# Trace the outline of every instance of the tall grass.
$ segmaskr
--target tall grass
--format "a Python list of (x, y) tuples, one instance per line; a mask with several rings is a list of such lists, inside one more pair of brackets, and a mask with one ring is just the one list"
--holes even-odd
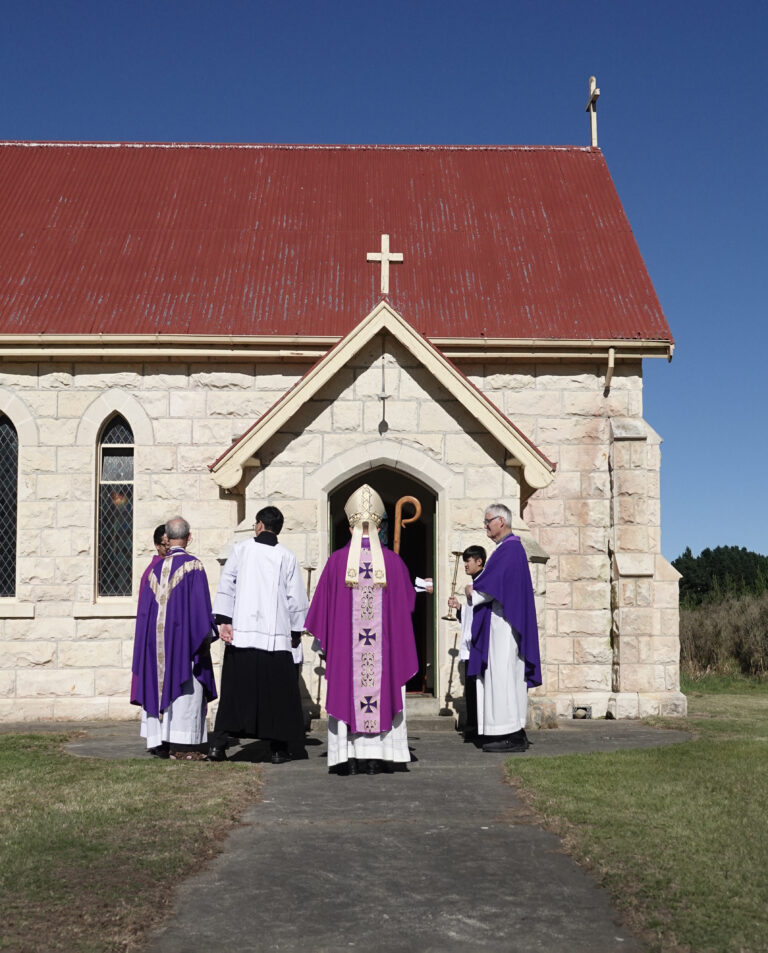
[(758, 594), (726, 594), (720, 602), (707, 604), (694, 608), (681, 607), (680, 618), (681, 666), (683, 674), (694, 680), (712, 672), (724, 675), (737, 674), (764, 679), (768, 677), (768, 592)]

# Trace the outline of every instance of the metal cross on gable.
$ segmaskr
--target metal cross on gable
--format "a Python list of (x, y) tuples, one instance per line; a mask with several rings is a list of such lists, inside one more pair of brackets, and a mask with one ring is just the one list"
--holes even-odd
[(381, 239), (381, 251), (374, 253), (367, 253), (367, 261), (377, 261), (381, 262), (381, 294), (385, 295), (389, 293), (389, 268), (390, 262), (403, 262), (403, 253), (398, 253), (390, 252), (389, 245), (390, 238), (388, 234), (382, 234)]
[(596, 85), (596, 77), (592, 75), (589, 79), (589, 97), (585, 109), (590, 115), (590, 125), (591, 145), (594, 149), (598, 146), (597, 129), (597, 101), (600, 95), (600, 90)]

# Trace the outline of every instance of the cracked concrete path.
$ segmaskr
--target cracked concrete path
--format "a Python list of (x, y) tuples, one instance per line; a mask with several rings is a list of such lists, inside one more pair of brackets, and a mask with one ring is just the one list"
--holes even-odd
[[(409, 738), (415, 758), (407, 773), (344, 778), (326, 773), (324, 734), (310, 735), (309, 760), (265, 767), (264, 800), (246, 811), (244, 825), (230, 833), (222, 852), (204, 871), (179, 885), (172, 917), (150, 937), (146, 953), (207, 953), (214, 948), (245, 953), (329, 953), (347, 949), (389, 953), (450, 953), (474, 949), (494, 953), (642, 953), (643, 944), (620, 925), (607, 893), (565, 854), (558, 839), (535, 824), (503, 776), (504, 756), (485, 754), (435, 724), (410, 725)], [(688, 739), (684, 732), (655, 730), (633, 722), (565, 723), (560, 729), (533, 733), (534, 746), (523, 758), (667, 744)], [(235, 758), (261, 759), (258, 743), (235, 751)], [(71, 745), (80, 754), (94, 754), (86, 738)]]

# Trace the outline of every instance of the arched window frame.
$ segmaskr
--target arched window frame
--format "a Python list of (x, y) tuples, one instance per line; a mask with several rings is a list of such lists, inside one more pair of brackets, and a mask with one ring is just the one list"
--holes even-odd
[(5, 413), (0, 413), (0, 598), (15, 598), (17, 590), (18, 522), (19, 454), (19, 439), (18, 432), (12, 420)]
[(105, 422), (100, 431), (97, 456), (96, 569), (95, 590), (98, 598), (127, 597), (132, 596), (134, 512), (134, 437), (132, 428), (122, 415), (114, 413)]

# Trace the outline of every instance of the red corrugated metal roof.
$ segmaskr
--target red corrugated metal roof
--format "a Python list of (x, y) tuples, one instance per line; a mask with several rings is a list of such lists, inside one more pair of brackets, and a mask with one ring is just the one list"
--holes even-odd
[(366, 261), (366, 253), (379, 251), (381, 233), (389, 233), (392, 251), (404, 253), (404, 263), (391, 265), (389, 302), (418, 330), (431, 337), (673, 340), (600, 150), (572, 147), (207, 145), (0, 143), (0, 333), (111, 334), (344, 335), (380, 301), (380, 265)]

